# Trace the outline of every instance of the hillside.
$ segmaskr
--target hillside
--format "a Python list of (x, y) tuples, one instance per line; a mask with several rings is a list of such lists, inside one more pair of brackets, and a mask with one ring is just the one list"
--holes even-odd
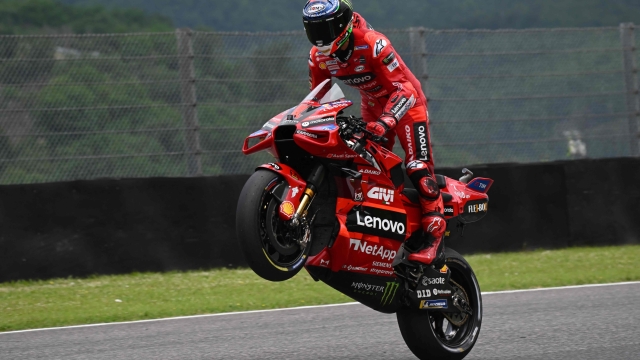
[(108, 9), (98, 4), (92, 4), (88, 6), (78, 6), (61, 4), (54, 0), (0, 0), (0, 34), (4, 35), (74, 33), (114, 33), (160, 31), (173, 31), (174, 26), (169, 18), (155, 14), (148, 14), (140, 9), (126, 9), (112, 8)]
[[(640, 1), (634, 0), (530, 0), (524, 1), (502, 0), (408, 0), (401, 2), (394, 2), (379, 0), (352, 0), (357, 11), (361, 13), (377, 28), (404, 28), (412, 26), (421, 26), (438, 29), (455, 28), (491, 28), (574, 27), (607, 26), (616, 26), (622, 22), (633, 22), (640, 23)], [(305, 0), (273, 0), (266, 2), (257, 2), (253, 0), (220, 1), (202, 0), (184, 0), (179, 2), (172, 0), (58, 0), (67, 4), (100, 4), (113, 8), (131, 7), (145, 10), (148, 13), (157, 13), (171, 18), (176, 25), (192, 27), (204, 26), (221, 31), (288, 31), (301, 29), (301, 11)]]

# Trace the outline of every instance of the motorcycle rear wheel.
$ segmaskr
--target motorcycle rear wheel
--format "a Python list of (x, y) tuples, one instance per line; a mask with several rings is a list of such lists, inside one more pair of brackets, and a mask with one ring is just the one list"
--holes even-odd
[(296, 242), (296, 237), (279, 218), (278, 214), (280, 202), (272, 193), (273, 189), (285, 181), (276, 173), (266, 170), (258, 170), (247, 181), (239, 197), (236, 216), (236, 232), (238, 241), (248, 264), (257, 275), (269, 281), (283, 281), (292, 278), (303, 268), (310, 246), (303, 248)]
[(410, 350), (421, 360), (432, 359), (461, 360), (469, 353), (477, 341), (482, 321), (482, 303), (480, 289), (474, 273), (467, 261), (459, 254), (451, 249), (446, 249), (446, 264), (451, 271), (452, 285), (460, 287), (473, 312), (460, 326), (456, 326), (440, 312), (435, 310), (428, 311), (416, 309), (402, 309), (397, 312), (397, 320), (402, 336)]

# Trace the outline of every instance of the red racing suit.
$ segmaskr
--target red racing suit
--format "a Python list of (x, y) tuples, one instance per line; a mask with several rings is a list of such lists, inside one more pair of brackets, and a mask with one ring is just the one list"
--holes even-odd
[[(408, 175), (421, 195), (421, 203), (423, 214), (423, 227), (426, 233), (427, 228), (431, 228), (429, 232), (437, 238), (444, 234), (444, 221), (436, 221), (435, 225), (441, 225), (433, 230), (434, 223), (430, 217), (426, 225), (424, 216), (430, 215), (442, 218), (443, 206), (440, 192), (434, 177), (434, 164), (430, 138), (427, 102), (420, 83), (411, 72), (386, 36), (367, 27), (366, 22), (358, 14), (354, 13), (353, 40), (353, 51), (345, 62), (331, 56), (326, 56), (320, 53), (315, 46), (310, 50), (309, 61), (310, 87), (313, 89), (326, 79), (337, 78), (347, 85), (359, 90), (362, 98), (361, 109), (365, 122), (374, 122), (383, 117), (394, 120), (386, 124), (388, 143), (384, 146), (392, 150), (397, 135), (406, 155), (405, 160)], [(321, 98), (330, 87), (329, 83), (317, 98)]]
[(353, 14), (353, 27), (356, 28), (373, 30), (373, 27), (369, 24), (366, 21), (361, 15), (355, 12)]

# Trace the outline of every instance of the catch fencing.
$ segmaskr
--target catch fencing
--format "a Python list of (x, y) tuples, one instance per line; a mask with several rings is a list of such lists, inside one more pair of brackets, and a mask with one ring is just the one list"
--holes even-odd
[[(98, 35), (0, 36), (0, 185), (103, 178), (170, 177), (251, 173), (257, 164), (270, 159), (265, 153), (246, 157), (240, 151), (244, 138), (273, 116), (298, 103), (308, 93), (307, 60), (309, 45), (303, 32), (269, 33), (234, 33), (202, 32), (180, 29), (173, 33)], [(619, 27), (599, 28), (507, 30), (432, 30), (420, 28), (383, 31), (422, 83), (429, 100), (432, 139), (437, 167), (512, 162), (524, 163), (579, 158), (601, 158), (640, 155), (638, 128), (640, 116), (640, 96), (638, 92), (639, 36), (633, 24), (623, 24)], [(359, 104), (359, 94), (343, 85), (347, 97)], [(358, 115), (358, 104), (348, 111)]]

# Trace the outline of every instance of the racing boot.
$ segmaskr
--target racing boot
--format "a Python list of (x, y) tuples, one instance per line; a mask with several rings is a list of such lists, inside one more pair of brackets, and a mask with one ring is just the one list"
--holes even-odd
[(419, 250), (411, 254), (407, 258), (408, 260), (417, 262), (428, 265), (438, 265), (444, 261), (444, 243), (443, 239), (446, 228), (446, 222), (442, 214), (437, 213), (433, 213), (428, 215), (423, 216), (422, 222), (423, 230), (423, 238), (424, 244)]
[(443, 215), (444, 207), (440, 190), (437, 182), (429, 170), (428, 166), (424, 161), (416, 160), (407, 164), (407, 173), (410, 179), (420, 194), (420, 202), (422, 213), (422, 218), (421, 222), (423, 233), (422, 240), (418, 247), (407, 244), (411, 253), (406, 259), (429, 265), (444, 258), (444, 246), (443, 239), (446, 228), (446, 221)]

